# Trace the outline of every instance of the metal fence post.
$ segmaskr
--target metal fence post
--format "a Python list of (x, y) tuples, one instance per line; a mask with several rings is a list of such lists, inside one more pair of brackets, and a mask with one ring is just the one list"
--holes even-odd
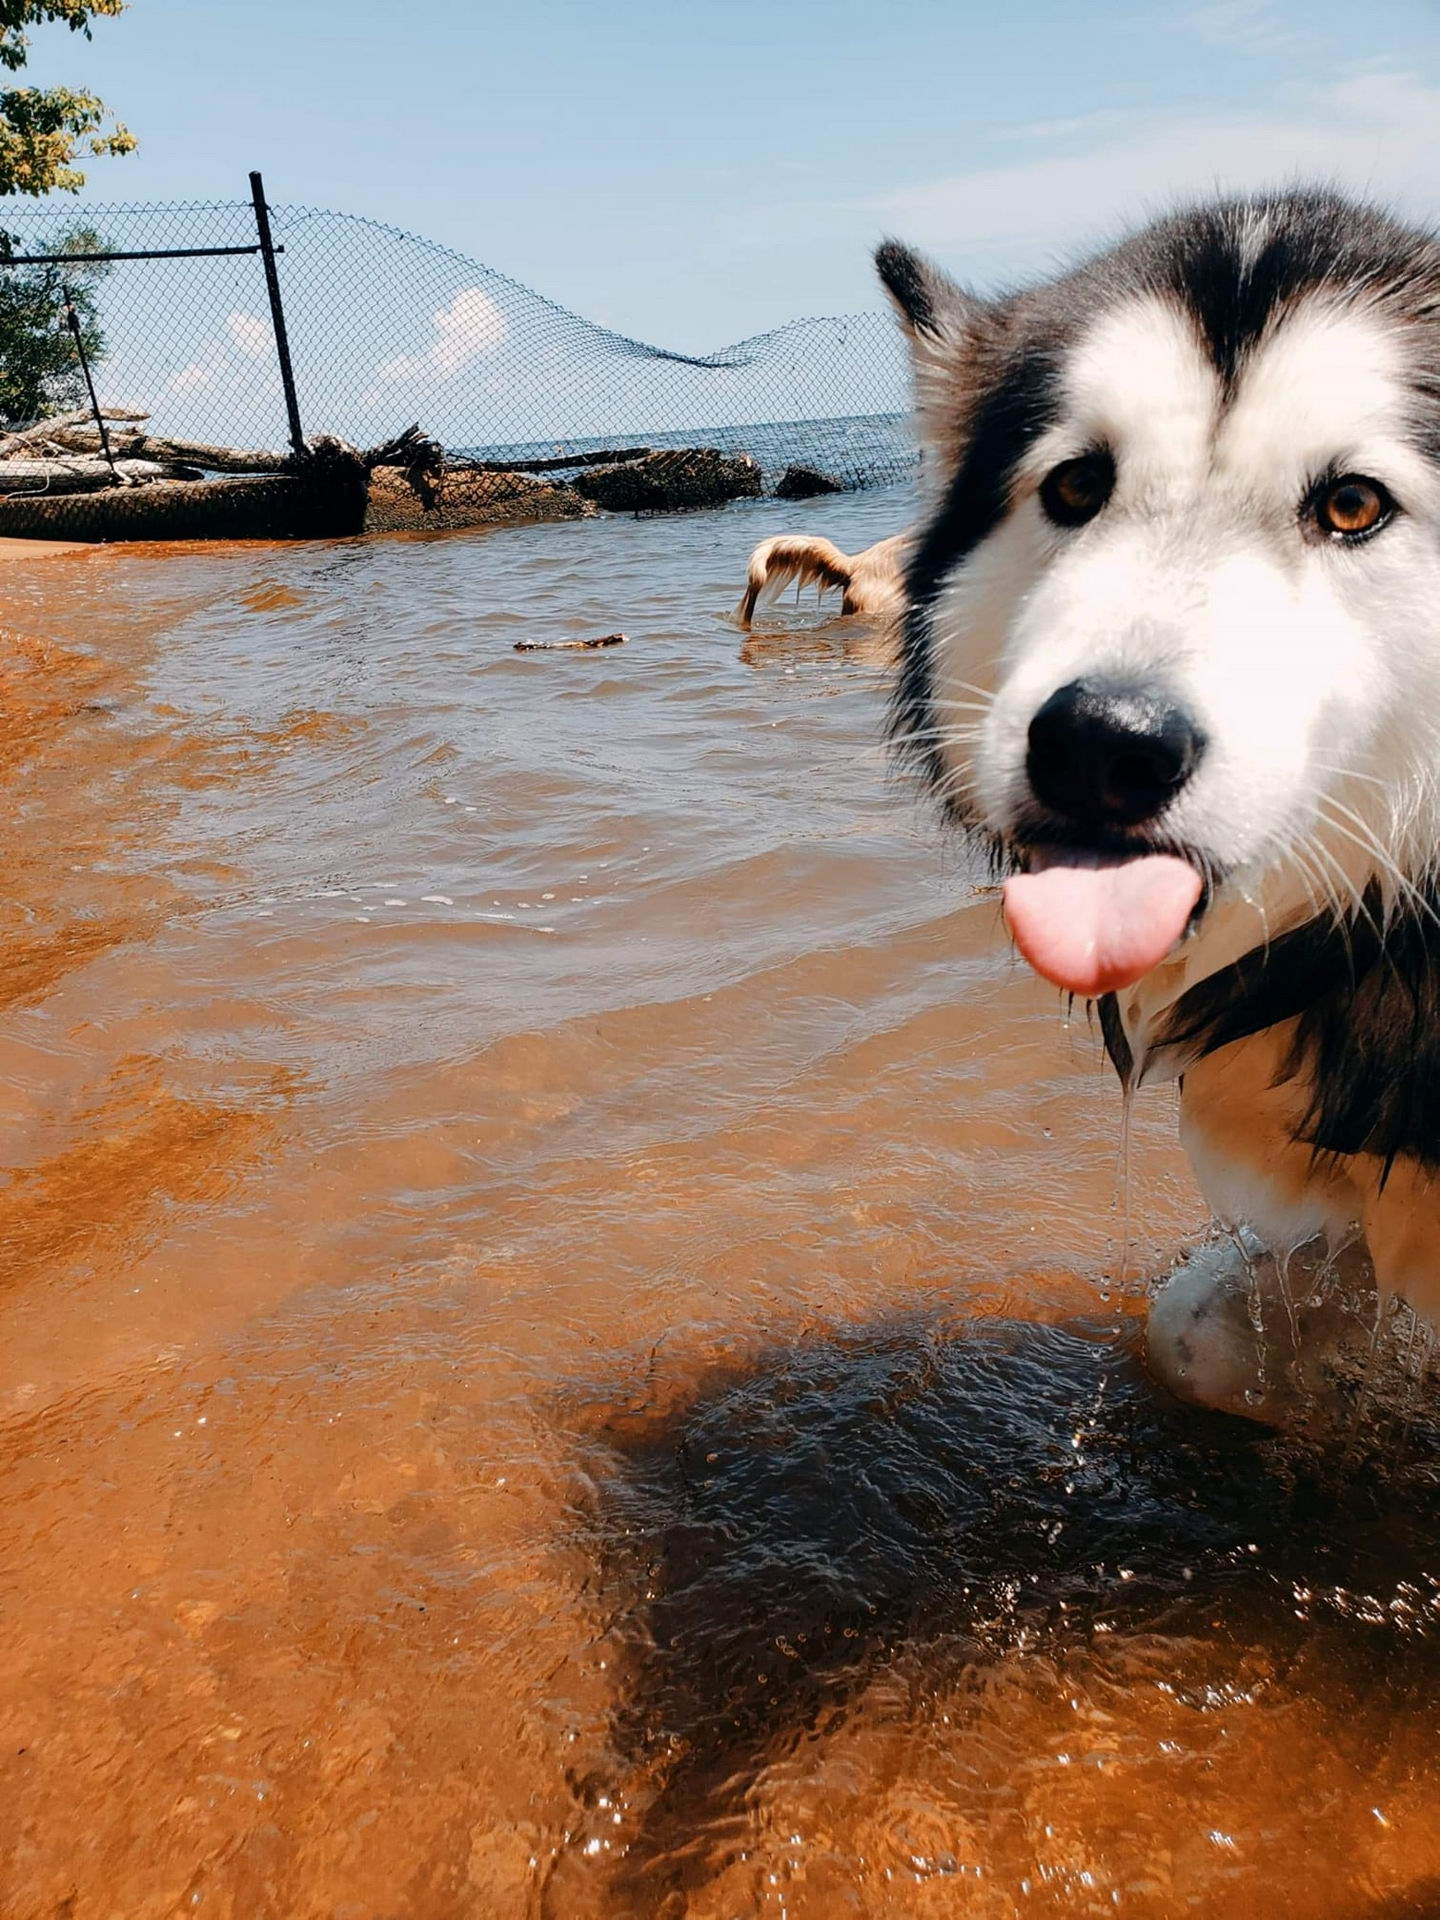
[(99, 402), (84, 342), (83, 331), (70, 287), (62, 282), (62, 322), (68, 329), (73, 339), (79, 364), (82, 371), (104, 458), (109, 466), (113, 483), (118, 485), (120, 478), (116, 469), (104, 413)]
[(291, 446), (297, 455), (303, 455), (306, 450), (299, 414), (298, 403), (280, 292), (267, 206), (260, 171), (251, 171), (249, 176), (260, 251), (263, 261), (274, 334), (288, 419)]

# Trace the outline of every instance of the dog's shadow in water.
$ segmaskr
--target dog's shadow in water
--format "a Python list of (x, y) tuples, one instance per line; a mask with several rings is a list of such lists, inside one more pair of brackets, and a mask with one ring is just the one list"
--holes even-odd
[[(544, 1912), (676, 1915), (744, 1840), (747, 1792), (763, 1768), (833, 1716), (898, 1655), (940, 1674), (1031, 1646), (1147, 1629), (1211, 1639), (1228, 1624), (1282, 1667), (1309, 1628), (1297, 1617), (1296, 1590), (1345, 1596), (1347, 1648), (1373, 1672), (1396, 1641), (1383, 1599), (1413, 1581), (1435, 1598), (1424, 1565), (1440, 1565), (1440, 1502), (1424, 1436), (1407, 1435), (1403, 1494), (1372, 1461), (1341, 1473), (1249, 1423), (1172, 1406), (1146, 1380), (1134, 1355), (1103, 1330), (980, 1320), (959, 1336), (913, 1320), (808, 1343), (706, 1387), (688, 1405), (652, 1419), (603, 1418), (591, 1461), (599, 1583), (615, 1622), (606, 1643), (621, 1677), (610, 1767), (574, 1784), (587, 1808), (552, 1878)], [(615, 1833), (615, 1807), (627, 1808), (625, 1840)], [(600, 1854), (617, 1864), (597, 1877)]]

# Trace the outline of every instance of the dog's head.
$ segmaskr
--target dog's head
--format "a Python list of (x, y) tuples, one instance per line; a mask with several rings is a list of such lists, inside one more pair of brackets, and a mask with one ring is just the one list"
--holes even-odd
[(1391, 898), (1431, 870), (1440, 826), (1440, 244), (1373, 211), (1320, 192), (1229, 202), (1170, 217), (1063, 279), (992, 303), (973, 298), (903, 246), (887, 242), (876, 259), (911, 341), (931, 500), (912, 560), (894, 731), (958, 821), (989, 838), (1007, 872), (1006, 912), (1020, 948), (1046, 977), (1083, 996), (1125, 988), (1149, 973), (1220, 902), (1252, 909), (1267, 931), (1308, 911), (1352, 909), (1372, 882)]

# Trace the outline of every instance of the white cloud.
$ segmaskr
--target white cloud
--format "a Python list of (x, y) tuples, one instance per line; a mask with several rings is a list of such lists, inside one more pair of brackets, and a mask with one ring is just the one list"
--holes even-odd
[(246, 312), (236, 311), (227, 316), (226, 325), (234, 343), (242, 353), (251, 358), (260, 358), (272, 350), (272, 338), (270, 326), (265, 320)]
[(883, 228), (947, 255), (954, 266), (982, 278), (997, 262), (1009, 273), (1018, 259), (1035, 266), (1056, 251), (1107, 236), (1123, 224), (1179, 200), (1222, 190), (1282, 185), (1299, 180), (1331, 183), (1401, 202), (1422, 213), (1440, 197), (1440, 91), (1415, 74), (1378, 65), (1354, 68), (1328, 85), (1289, 88), (1282, 97), (1282, 110), (1269, 115), (1141, 112), (1033, 127), (1024, 132), (1050, 149), (1027, 159), (894, 190), (858, 203)]
[(167, 391), (173, 394), (183, 394), (195, 391), (211, 384), (215, 376), (215, 370), (212, 366), (197, 362), (192, 362), (176, 372), (168, 382)]
[(219, 387), (231, 393), (250, 389), (258, 372), (244, 363), (273, 355), (273, 337), (267, 320), (243, 311), (234, 311), (226, 316), (225, 335), (204, 351), (204, 356), (183, 366), (168, 379), (165, 392), (175, 397)]
[(422, 377), (448, 378), (463, 370), (473, 360), (496, 351), (506, 339), (507, 327), (504, 315), (492, 299), (480, 288), (470, 287), (458, 292), (448, 307), (433, 315), (435, 338), (420, 355), (395, 357), (378, 368), (379, 377), (386, 382), (406, 381)]

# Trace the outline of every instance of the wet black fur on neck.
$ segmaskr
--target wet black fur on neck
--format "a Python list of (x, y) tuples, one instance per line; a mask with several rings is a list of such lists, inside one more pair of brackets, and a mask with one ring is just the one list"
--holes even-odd
[[(1363, 911), (1339, 920), (1318, 916), (1195, 985), (1172, 1007), (1147, 1043), (1152, 1050), (1175, 1050), (1186, 1064), (1287, 1021), (1299, 1020), (1280, 1078), (1304, 1083), (1309, 1095), (1295, 1138), (1322, 1155), (1372, 1154), (1383, 1160), (1387, 1174), (1397, 1157), (1440, 1168), (1440, 876), (1432, 874), (1387, 922), (1375, 887), (1366, 893)], [(1113, 995), (1098, 1007), (1106, 1048), (1123, 1084), (1131, 1081), (1135, 1065)]]

